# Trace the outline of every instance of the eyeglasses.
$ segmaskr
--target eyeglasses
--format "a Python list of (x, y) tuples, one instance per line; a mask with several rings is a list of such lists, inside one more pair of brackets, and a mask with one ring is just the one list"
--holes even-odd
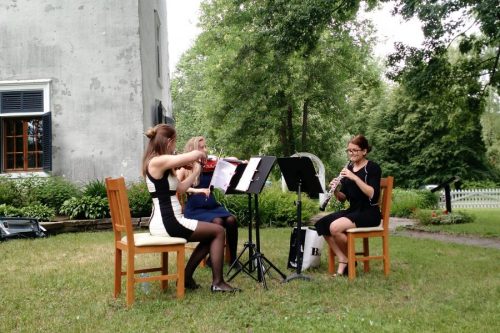
[(362, 149), (346, 149), (345, 152), (349, 154), (355, 154), (359, 153)]

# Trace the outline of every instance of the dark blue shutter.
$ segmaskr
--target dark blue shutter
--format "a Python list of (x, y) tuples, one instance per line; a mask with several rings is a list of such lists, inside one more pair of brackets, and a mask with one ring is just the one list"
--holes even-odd
[(38, 90), (36, 91), (13, 91), (5, 92), (1, 94), (1, 112), (4, 113), (29, 112), (43, 112), (43, 91)]
[(43, 170), (47, 172), (52, 170), (52, 143), (51, 120), (51, 112), (42, 115), (43, 136), (42, 140), (43, 156)]

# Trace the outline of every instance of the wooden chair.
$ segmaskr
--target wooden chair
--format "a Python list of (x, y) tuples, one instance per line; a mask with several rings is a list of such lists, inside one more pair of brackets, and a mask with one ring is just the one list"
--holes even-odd
[[(126, 298), (127, 306), (131, 306), (134, 301), (134, 287), (136, 283), (158, 280), (161, 281), (161, 290), (168, 288), (168, 280), (175, 280), (177, 284), (176, 291), (177, 298), (184, 298), (184, 276), (185, 246), (186, 240), (182, 238), (151, 236), (149, 232), (134, 234), (131, 219), (130, 211), (124, 177), (114, 179), (108, 178), (105, 179), (110, 211), (114, 233), (115, 253), (115, 260), (114, 297), (116, 298), (121, 292), (121, 276), (126, 275)], [(153, 268), (136, 269), (135, 260), (137, 254), (158, 253), (161, 255), (161, 266)], [(168, 252), (176, 252), (176, 274), (168, 274)], [(122, 271), (122, 251), (127, 252), (127, 258), (126, 271)], [(159, 272), (161, 274), (145, 277), (135, 277), (136, 273)]]
[[(380, 225), (376, 227), (362, 228), (351, 228), (346, 231), (347, 236), (348, 260), (348, 276), (349, 280), (353, 280), (356, 275), (356, 262), (360, 261), (363, 262), (364, 272), (370, 272), (370, 260), (383, 260), (383, 267), (385, 276), (389, 275), (390, 266), (389, 247), (389, 226), (390, 212), (392, 200), (393, 178), (394, 177), (390, 176), (386, 178), (382, 178), (380, 183), (381, 191), (379, 202), (381, 208), (382, 220)], [(369, 246), (369, 238), (381, 237), (382, 241), (382, 255), (375, 256), (370, 255)], [(329, 246), (329, 265), (328, 272), (333, 275), (335, 268), (335, 254)], [(363, 252), (355, 252), (355, 243), (358, 238), (363, 238)]]

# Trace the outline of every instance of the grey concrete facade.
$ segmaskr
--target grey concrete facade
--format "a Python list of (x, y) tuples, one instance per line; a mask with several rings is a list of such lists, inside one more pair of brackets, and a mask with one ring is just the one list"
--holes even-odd
[[(47, 111), (51, 113), (52, 133), (52, 174), (63, 176), (74, 182), (84, 183), (90, 180), (122, 175), (133, 181), (140, 177), (141, 159), (145, 145), (144, 131), (155, 123), (154, 111), (157, 101), (161, 101), (166, 110), (166, 115), (171, 116), (171, 105), (168, 60), (167, 20), (165, 0), (0, 0), (0, 90), (18, 86), (24, 87), (40, 80), (48, 85), (50, 100)], [(161, 46), (160, 74), (156, 57), (158, 41)], [(159, 26), (159, 39), (155, 37)]]

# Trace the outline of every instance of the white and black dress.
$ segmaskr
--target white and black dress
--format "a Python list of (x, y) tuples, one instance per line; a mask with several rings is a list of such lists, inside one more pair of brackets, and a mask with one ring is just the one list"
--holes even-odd
[(188, 240), (197, 226), (198, 220), (185, 218), (182, 213), (182, 208), (176, 195), (178, 180), (169, 170), (166, 170), (161, 179), (155, 179), (147, 171), (146, 176), (146, 183), (153, 202), (153, 207), (152, 214), (150, 219), (149, 228), (151, 235), (156, 236), (164, 236), (179, 237)]

